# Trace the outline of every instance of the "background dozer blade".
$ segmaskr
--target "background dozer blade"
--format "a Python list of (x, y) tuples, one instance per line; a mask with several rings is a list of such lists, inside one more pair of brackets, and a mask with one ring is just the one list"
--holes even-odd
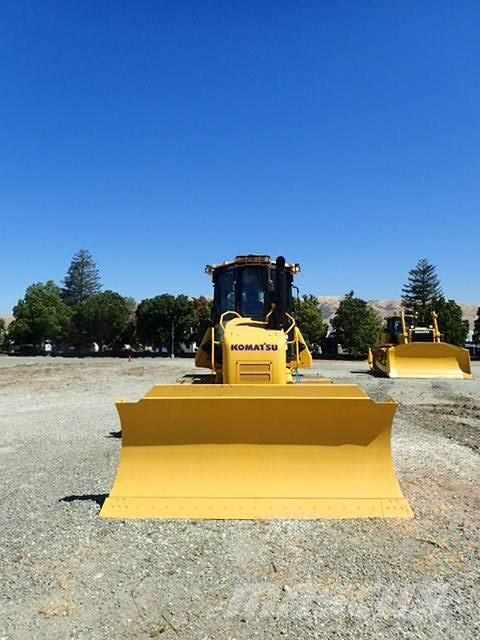
[(391, 427), (396, 407), (394, 400), (376, 404), (357, 385), (196, 385), (156, 386), (139, 403), (117, 402), (122, 428), (122, 448), (119, 469), (111, 494), (104, 504), (100, 515), (105, 518), (297, 519), (386, 517), (411, 518), (413, 514), (399, 487), (392, 465), (390, 446)]
[(388, 358), (387, 369), (389, 377), (408, 378), (436, 378), (459, 379), (473, 379), (469, 354), (468, 350), (445, 343), (435, 343), (412, 343), (393, 347), (388, 350)]

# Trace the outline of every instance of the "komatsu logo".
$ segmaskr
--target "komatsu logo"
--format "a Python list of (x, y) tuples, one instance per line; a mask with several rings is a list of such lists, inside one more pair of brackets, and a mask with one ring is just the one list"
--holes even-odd
[(231, 351), (278, 351), (278, 344), (270, 344), (264, 343), (262, 344), (231, 344)]

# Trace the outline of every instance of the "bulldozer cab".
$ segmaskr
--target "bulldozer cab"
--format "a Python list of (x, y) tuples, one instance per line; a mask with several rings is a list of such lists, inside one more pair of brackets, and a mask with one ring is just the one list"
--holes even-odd
[(401, 344), (421, 342), (436, 342), (440, 341), (440, 335), (436, 321), (436, 315), (432, 313), (432, 324), (420, 319), (415, 315), (410, 315), (403, 314), (386, 318), (386, 332), (388, 337), (387, 342), (394, 344)]
[(291, 314), (293, 310), (292, 288), (293, 274), (299, 271), (299, 265), (285, 265), (285, 275), (283, 279), (278, 278), (277, 269), (282, 268), (268, 256), (247, 255), (249, 256), (237, 256), (233, 262), (215, 266), (207, 266), (207, 273), (212, 276), (214, 291), (214, 300), (213, 323), (218, 324), (223, 313), (230, 311), (255, 320), (264, 320), (272, 308), (272, 303), (277, 305), (280, 298), (284, 301), (284, 311)]
[(390, 317), (386, 319), (386, 331), (390, 336), (391, 342), (398, 343), (400, 337), (403, 333), (402, 326), (402, 321), (400, 316), (393, 316), (395, 317)]

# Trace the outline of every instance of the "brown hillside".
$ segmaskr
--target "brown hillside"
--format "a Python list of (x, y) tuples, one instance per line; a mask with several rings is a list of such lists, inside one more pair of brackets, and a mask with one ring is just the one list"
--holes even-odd
[[(369, 301), (372, 306), (382, 318), (392, 315), (399, 311), (401, 305), (400, 300), (373, 300)], [(341, 298), (334, 296), (324, 296), (318, 298), (322, 313), (325, 320), (330, 321), (339, 305)], [(473, 328), (473, 324), (477, 314), (477, 306), (458, 302), (459, 306), (462, 308), (463, 318), (469, 321), (470, 330)]]
[(0, 318), (4, 320), (5, 326), (9, 327), (8, 326), (13, 320), (14, 319), (13, 316), (0, 316)]

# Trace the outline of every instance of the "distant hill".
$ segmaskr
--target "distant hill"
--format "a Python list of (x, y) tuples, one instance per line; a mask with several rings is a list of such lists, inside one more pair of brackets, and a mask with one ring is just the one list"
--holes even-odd
[[(368, 301), (382, 318), (393, 315), (399, 311), (401, 307), (401, 300), (373, 300)], [(334, 296), (326, 296), (318, 298), (320, 306), (323, 316), (326, 321), (330, 321), (339, 305), (341, 298)], [(478, 307), (475, 305), (462, 303), (458, 302), (463, 314), (463, 318), (469, 321), (470, 329), (473, 329), (473, 324), (476, 317)]]
[(14, 319), (13, 316), (0, 316), (5, 322), (5, 326), (9, 327), (8, 326), (13, 320)]

